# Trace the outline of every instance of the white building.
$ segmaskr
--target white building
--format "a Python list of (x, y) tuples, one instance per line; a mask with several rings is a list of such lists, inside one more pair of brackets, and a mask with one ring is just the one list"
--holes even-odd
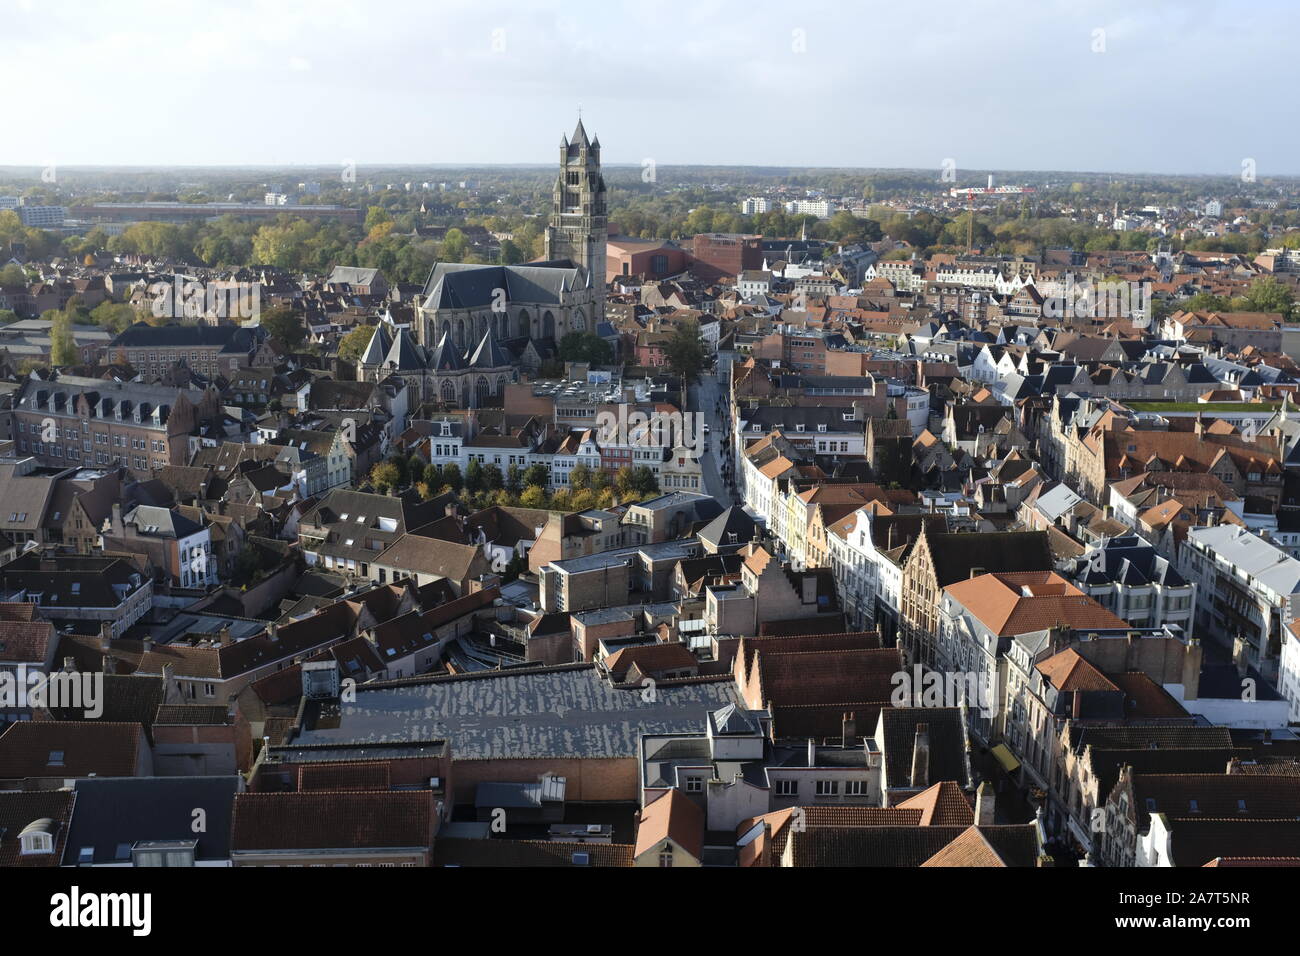
[(822, 219), (829, 218), (831, 214), (831, 203), (826, 200), (803, 199), (786, 202), (783, 207), (787, 214), (802, 215), (812, 215)]
[(1235, 658), (1257, 669), (1266, 680), (1278, 677), (1279, 653), (1283, 637), (1283, 624), (1294, 619), (1300, 606), (1300, 562), (1282, 550), (1238, 525), (1223, 525), (1191, 528), (1178, 555), (1179, 571), (1196, 586), (1196, 626), (1199, 633), (1213, 637), (1231, 647)]

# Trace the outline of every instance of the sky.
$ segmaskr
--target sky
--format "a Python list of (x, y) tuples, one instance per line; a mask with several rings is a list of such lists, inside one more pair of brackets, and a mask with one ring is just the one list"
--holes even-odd
[(1300, 34), (1300, 5), (1289, 0), (1026, 0), (889, 0), (771, 2), (767, 0), (512, 0), (0, 0), (0, 88), (10, 92), (0, 166), (158, 165), (549, 164), (578, 116), (601, 139), (604, 163), (933, 168), (1124, 172), (1237, 174), (1249, 158), (1260, 176), (1300, 174), (1300, 130), (1289, 107), (1297, 77), (1294, 41)]

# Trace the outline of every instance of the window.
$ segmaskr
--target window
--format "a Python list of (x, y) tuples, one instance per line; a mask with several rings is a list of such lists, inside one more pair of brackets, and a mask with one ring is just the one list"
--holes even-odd
[(670, 868), (673, 866), (673, 850), (672, 845), (666, 843), (661, 849), (659, 856), (659, 864), (661, 868), (665, 867)]
[(860, 780), (851, 780), (846, 782), (845, 791), (845, 796), (863, 796), (865, 792), (865, 782)]
[(689, 776), (685, 778), (685, 788), (687, 792), (701, 792), (703, 788), (703, 778), (699, 776)]
[(789, 797), (797, 796), (798, 792), (798, 782), (793, 779), (785, 779), (776, 781), (776, 796)]
[(29, 830), (20, 834), (21, 855), (48, 854), (53, 852), (53, 839), (51, 834), (42, 830)]
[(839, 780), (818, 780), (816, 783), (816, 796), (836, 796), (839, 792)]

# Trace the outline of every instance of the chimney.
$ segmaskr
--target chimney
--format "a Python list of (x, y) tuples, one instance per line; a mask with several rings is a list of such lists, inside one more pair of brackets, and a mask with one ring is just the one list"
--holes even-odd
[(995, 824), (995, 794), (990, 781), (986, 780), (980, 784), (976, 794), (975, 817), (975, 824), (979, 826), (991, 826)]
[(146, 635), (141, 642), (143, 654), (148, 654), (152, 649), (152, 638)]
[(974, 566), (970, 569), (969, 578), (973, 579), (985, 573), (985, 568)]
[(1246, 677), (1249, 671), (1249, 646), (1245, 639), (1242, 635), (1238, 634), (1233, 643), (1233, 661), (1240, 677)]
[(843, 714), (842, 723), (842, 746), (846, 749), (857, 744), (855, 739), (857, 735), (855, 714), (851, 712), (847, 712)]
[(62, 671), (69, 674), (76, 673), (77, 670), (74, 658), (70, 656), (65, 656), (63, 659)]
[(929, 744), (928, 723), (917, 723), (916, 728), (911, 773), (911, 787), (923, 789), (929, 786), (928, 776), (929, 770)]
[(105, 653), (109, 651), (111, 646), (112, 632), (111, 624), (106, 621), (101, 624), (99, 640), (100, 644), (100, 650)]
[(1199, 695), (1199, 681), (1203, 658), (1203, 649), (1199, 638), (1189, 638), (1184, 651), (1182, 679), (1183, 689), (1183, 697), (1185, 701), (1197, 700)]
[(809, 737), (807, 743), (807, 764), (809, 768), (816, 767), (816, 744), (814, 738)]

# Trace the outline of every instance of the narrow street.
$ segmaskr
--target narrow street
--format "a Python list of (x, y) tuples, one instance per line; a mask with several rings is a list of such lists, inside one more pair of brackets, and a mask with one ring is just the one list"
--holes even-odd
[[(718, 407), (722, 390), (717, 376), (706, 370), (701, 376), (700, 381), (689, 389), (689, 411), (701, 411), (709, 427), (708, 450), (702, 454), (701, 463), (705, 491), (726, 506), (738, 502), (722, 475), (722, 466), (728, 455), (727, 429)], [(730, 366), (720, 359), (718, 365), (720, 375), (728, 373), (724, 370)]]

